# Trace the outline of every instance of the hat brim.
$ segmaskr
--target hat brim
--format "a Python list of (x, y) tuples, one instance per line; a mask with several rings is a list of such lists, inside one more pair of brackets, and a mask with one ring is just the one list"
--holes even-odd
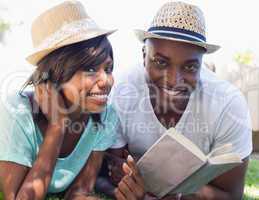
[(146, 39), (151, 38), (162, 39), (175, 41), (182, 42), (199, 46), (204, 48), (205, 49), (207, 54), (213, 53), (219, 49), (220, 49), (220, 46), (212, 44), (210, 44), (203, 42), (199, 42), (191, 41), (175, 38), (163, 36), (157, 34), (151, 33), (147, 31), (136, 29), (134, 30), (136, 37), (140, 40), (138, 41), (144, 42)]
[(107, 35), (107, 36), (117, 31), (116, 29), (112, 30), (99, 29), (98, 30), (94, 30), (91, 34), (87, 33), (82, 33), (82, 34), (69, 37), (61, 41), (53, 47), (49, 48), (46, 48), (41, 50), (37, 50), (32, 53), (28, 56), (27, 55), (26, 59), (29, 63), (33, 65), (37, 65), (38, 62), (46, 56), (52, 52), (62, 47), (66, 46), (80, 42), (95, 38), (103, 35)]

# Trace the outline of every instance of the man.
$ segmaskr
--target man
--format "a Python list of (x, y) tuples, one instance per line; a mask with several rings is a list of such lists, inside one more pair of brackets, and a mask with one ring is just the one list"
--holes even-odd
[[(245, 99), (237, 89), (225, 81), (218, 80), (214, 74), (202, 66), (203, 54), (215, 52), (219, 46), (206, 43), (204, 18), (201, 10), (195, 6), (180, 2), (170, 2), (163, 5), (156, 15), (148, 31), (137, 30), (136, 33), (139, 39), (144, 42), (143, 55), (143, 66), (139, 66), (121, 82), (117, 86), (114, 91), (113, 102), (121, 122), (118, 128), (118, 138), (116, 143), (109, 152), (109, 165), (111, 181), (118, 184), (114, 192), (115, 197), (120, 200), (152, 198), (145, 190), (142, 178), (136, 166), (136, 160), (145, 153), (145, 152), (168, 128), (173, 127), (193, 142), (206, 154), (214, 149), (227, 143), (232, 143), (234, 152), (238, 153), (244, 161), (241, 165), (221, 175), (192, 195), (186, 196), (166, 196), (165, 199), (216, 200), (229, 200), (242, 199), (245, 174), (248, 162), (248, 158), (252, 150), (250, 117)], [(116, 157), (125, 158), (125, 150), (135, 158), (129, 156), (124, 164)]]

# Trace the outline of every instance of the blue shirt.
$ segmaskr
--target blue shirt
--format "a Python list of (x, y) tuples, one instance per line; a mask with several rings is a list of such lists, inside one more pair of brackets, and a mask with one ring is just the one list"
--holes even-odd
[[(39, 127), (34, 123), (32, 115), (31, 105), (28, 97), (20, 94), (16, 94), (7, 97), (3, 96), (0, 100), (0, 160), (13, 162), (24, 166), (31, 167), (36, 160), (40, 147), (43, 142), (43, 138)], [(58, 158), (56, 163), (51, 182), (48, 189), (48, 193), (57, 193), (66, 190), (79, 173), (85, 164), (89, 156), (92, 151), (103, 151), (110, 147), (115, 141), (115, 128), (118, 118), (114, 110), (111, 106), (107, 106), (105, 110), (101, 115), (101, 119), (104, 126), (97, 129), (93, 126), (94, 124), (92, 118), (89, 118), (86, 127), (74, 149), (66, 158)]]

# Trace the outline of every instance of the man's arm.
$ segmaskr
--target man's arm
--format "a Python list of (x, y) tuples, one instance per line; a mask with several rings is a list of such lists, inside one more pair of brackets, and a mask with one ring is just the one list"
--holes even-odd
[[(236, 167), (228, 172), (227, 172), (220, 176), (215, 179), (209, 184), (200, 189), (196, 194), (188, 196), (182, 197), (181, 200), (242, 200), (245, 176), (249, 158), (245, 158), (240, 166)], [(144, 199), (146, 193), (143, 189), (143, 182), (141, 177), (136, 166), (132, 160), (132, 164), (128, 166), (134, 172), (136, 172), (132, 174), (135, 176), (127, 176), (126, 174), (118, 185), (118, 187), (115, 191), (115, 195), (117, 199), (122, 200), (129, 200), (133, 198), (136, 199)], [(175, 200), (176, 198), (172, 196), (168, 196), (162, 199), (165, 200)], [(138, 193), (131, 191), (139, 191)]]
[[(242, 164), (227, 172), (213, 180), (208, 186), (206, 186), (200, 190), (197, 194), (198, 198), (196, 199), (212, 200), (216, 199), (229, 200), (238, 200), (242, 199), (244, 187), (245, 177), (246, 172), (249, 161), (248, 157), (244, 159)], [(194, 197), (193, 200), (195, 199)]]
[[(196, 194), (188, 196), (184, 196), (180, 199), (183, 200), (235, 200), (241, 200), (243, 195), (245, 176), (249, 160), (248, 156), (247, 158), (244, 159), (242, 164), (216, 178), (209, 184), (201, 188)], [(164, 200), (173, 200), (176, 198), (168, 196), (164, 198), (162, 199)]]

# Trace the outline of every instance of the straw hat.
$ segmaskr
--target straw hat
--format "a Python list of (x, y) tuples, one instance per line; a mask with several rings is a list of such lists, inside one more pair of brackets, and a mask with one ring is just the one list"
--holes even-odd
[(158, 11), (154, 18), (148, 31), (138, 30), (134, 30), (139, 40), (143, 42), (146, 38), (153, 38), (164, 39), (183, 42), (192, 44), (197, 45), (206, 49), (206, 53), (212, 53), (219, 49), (221, 46), (206, 43), (206, 35), (205, 20), (202, 11), (196, 6), (182, 2), (168, 2), (161, 7)]
[(32, 40), (34, 49), (32, 53), (26, 59), (30, 64), (36, 65), (44, 57), (53, 51), (61, 47), (79, 42), (97, 37), (103, 35), (108, 35), (114, 32), (116, 30), (107, 30), (99, 28), (95, 22), (88, 16), (82, 4), (78, 1), (66, 1), (46, 11), (34, 20), (32, 24), (31, 33)]

